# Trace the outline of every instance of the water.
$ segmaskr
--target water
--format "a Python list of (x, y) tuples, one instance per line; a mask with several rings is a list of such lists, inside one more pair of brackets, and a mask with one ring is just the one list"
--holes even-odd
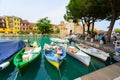
[[(13, 63), (12, 61), (10, 65), (11, 66), (9, 66), (5, 69), (2, 71), (0, 71), (0, 80), (60, 80), (60, 78), (59, 71), (47, 61), (42, 53), (42, 52), (41, 50), (41, 55), (31, 64), (27, 67), (26, 71), (22, 76), (19, 72), (17, 75), (18, 70), (15, 67)], [(105, 63), (104, 63), (93, 57), (92, 58), (90, 65), (90, 66), (87, 67), (85, 66), (79, 61), (68, 55), (67, 55), (65, 59), (61, 65), (60, 68), (61, 79), (64, 80), (72, 80), (79, 77), (87, 74), (94, 71), (104, 67), (106, 66)], [(21, 40), (28, 39), (33, 42), (33, 41), (37, 40), (35, 41), (39, 42), (43, 49), (44, 42), (45, 43), (50, 43), (51, 41), (50, 42), (50, 37), (46, 36), (48, 37), (29, 37), (25, 36), (27, 37), (13, 37), (8, 39), (19, 39)], [(2, 39), (7, 39), (4, 37), (2, 37)], [(1, 36), (0, 38), (1, 40)]]

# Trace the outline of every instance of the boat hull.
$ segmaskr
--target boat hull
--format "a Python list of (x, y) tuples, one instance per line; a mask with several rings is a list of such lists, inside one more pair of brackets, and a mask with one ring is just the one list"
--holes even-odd
[(59, 67), (63, 61), (57, 62), (47, 59), (48, 62), (58, 69), (59, 69)]
[[(36, 59), (38, 59), (36, 58), (40, 55), (41, 51), (40, 53), (41, 49), (41, 47), (38, 47), (39, 50), (36, 52), (33, 51), (37, 48), (35, 48), (33, 49), (32, 54), (34, 56), (31, 57), (29, 56), (28, 60), (25, 60), (25, 58), (23, 58), (23, 56), (25, 53), (25, 48), (24, 48), (18, 52), (16, 56), (14, 58), (14, 64), (17, 68), (19, 71), (20, 72), (27, 70), (24, 68), (28, 66)], [(24, 60), (24, 61), (23, 62), (23, 60)]]
[(54, 49), (48, 50), (46, 46), (51, 46), (47, 44), (44, 44), (44, 52), (43, 50), (44, 55), (48, 62), (58, 69), (59, 69), (60, 66), (66, 56), (66, 51), (63, 47), (59, 47), (61, 51), (61, 54), (55, 53), (58, 52)]
[(76, 59), (80, 61), (86, 66), (88, 67), (90, 63), (91, 57), (80, 51), (74, 54), (72, 54), (68, 52), (69, 55)]
[[(81, 46), (85, 44), (79, 44), (81, 45), (77, 44), (75, 45), (82, 51), (90, 55), (95, 57), (104, 62), (106, 61), (109, 56), (109, 54), (105, 52), (94, 48), (89, 46), (85, 45), (85, 47), (83, 47)], [(98, 52), (97, 53), (97, 51), (98, 51)]]

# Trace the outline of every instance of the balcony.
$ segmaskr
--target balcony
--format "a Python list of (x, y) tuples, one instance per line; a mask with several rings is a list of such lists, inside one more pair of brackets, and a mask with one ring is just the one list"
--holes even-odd
[(4, 19), (0, 19), (0, 22), (5, 23), (5, 20)]

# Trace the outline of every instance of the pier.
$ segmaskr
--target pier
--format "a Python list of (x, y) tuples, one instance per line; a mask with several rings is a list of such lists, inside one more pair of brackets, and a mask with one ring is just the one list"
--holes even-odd
[(81, 77), (74, 79), (75, 80), (120, 80), (120, 62), (119, 62), (117, 63), (116, 63), (106, 67), (93, 72)]

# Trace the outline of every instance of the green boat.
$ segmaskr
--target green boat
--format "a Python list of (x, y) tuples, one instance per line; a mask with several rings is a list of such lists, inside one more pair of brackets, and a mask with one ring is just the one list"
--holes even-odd
[(18, 52), (14, 58), (13, 62), (16, 67), (19, 71), (20, 73), (24, 70), (27, 70), (25, 69), (27, 65), (28, 67), (30, 63), (31, 63), (40, 55), (41, 51), (41, 47), (37, 47), (39, 46), (35, 47), (34, 46), (32, 47), (27, 47), (23, 48)]

